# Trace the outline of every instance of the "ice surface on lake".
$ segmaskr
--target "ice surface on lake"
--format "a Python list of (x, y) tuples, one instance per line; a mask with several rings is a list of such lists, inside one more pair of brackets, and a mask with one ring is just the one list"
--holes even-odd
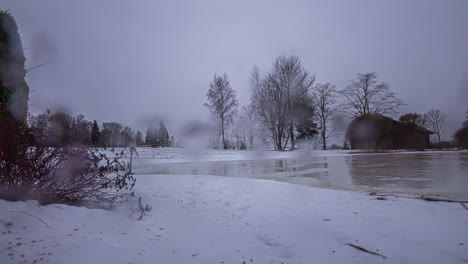
[[(367, 191), (373, 189), (383, 192), (442, 195), (454, 198), (468, 198), (468, 152), (425, 152), (354, 154), (343, 152), (310, 152), (280, 153), (278, 157), (269, 152), (259, 159), (247, 152), (245, 157), (251, 159), (243, 160), (236, 151), (219, 151), (218, 156), (211, 151), (200, 154), (200, 161), (194, 162), (185, 162), (181, 158), (176, 164), (172, 163), (162, 164), (147, 163), (141, 166), (141, 173), (184, 175), (207, 175), (272, 179), (291, 183), (330, 188), (361, 190)], [(173, 159), (181, 157), (180, 153), (171, 155)], [(211, 155), (216, 157), (207, 160), (201, 159)], [(224, 157), (231, 157), (235, 160), (224, 160)], [(154, 158), (163, 153), (156, 153)], [(194, 154), (185, 156), (198, 156)]]

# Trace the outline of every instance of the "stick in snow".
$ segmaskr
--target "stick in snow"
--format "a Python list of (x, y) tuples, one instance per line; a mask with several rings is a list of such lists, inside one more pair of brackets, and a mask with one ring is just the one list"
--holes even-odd
[(442, 199), (436, 198), (438, 197), (433, 197), (422, 195), (421, 195), (420, 199), (425, 201), (438, 202), (458, 203), (468, 203), (468, 201), (458, 200)]
[(462, 207), (466, 209), (467, 211), (468, 209), (468, 208), (464, 203), (460, 203)]
[(12, 212), (21, 213), (32, 217), (38, 220), (44, 224), (47, 228), (50, 228), (48, 224), (38, 217), (35, 216), (21, 211), (10, 211)]
[(349, 243), (345, 244), (361, 251), (371, 254), (379, 256), (383, 258), (384, 259), (388, 258), (387, 257), (378, 253), (370, 251), (362, 247)]

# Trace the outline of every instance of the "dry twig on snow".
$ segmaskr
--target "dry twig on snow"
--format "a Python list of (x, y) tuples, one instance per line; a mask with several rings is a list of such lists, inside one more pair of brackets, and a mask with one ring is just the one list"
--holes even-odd
[(345, 244), (359, 250), (370, 254), (379, 256), (383, 258), (384, 259), (388, 258), (387, 257), (378, 253), (370, 251), (362, 247), (349, 243)]

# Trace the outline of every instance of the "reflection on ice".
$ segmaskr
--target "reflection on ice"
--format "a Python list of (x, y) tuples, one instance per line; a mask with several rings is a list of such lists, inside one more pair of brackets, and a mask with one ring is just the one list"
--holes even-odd
[(227, 161), (198, 162), (169, 164), (153, 164), (150, 169), (146, 168), (145, 174), (200, 175), (210, 175), (236, 177), (245, 177), (263, 179), (270, 179), (292, 183), (329, 188), (364, 190), (365, 191), (378, 187), (378, 191), (391, 192), (401, 192), (417, 194), (437, 194), (460, 198), (468, 198), (468, 152), (431, 152), (426, 153), (360, 154), (350, 154), (330, 156), (321, 156), (301, 155), (294, 158), (282, 159)]

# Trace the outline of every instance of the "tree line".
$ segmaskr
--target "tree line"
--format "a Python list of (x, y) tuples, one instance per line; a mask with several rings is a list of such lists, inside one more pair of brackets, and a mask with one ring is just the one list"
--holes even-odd
[(154, 125), (150, 125), (147, 130), (145, 140), (145, 144), (150, 145), (156, 147), (169, 147), (174, 146), (174, 136), (170, 137), (167, 129), (163, 121), (160, 121), (159, 126), (160, 127), (158, 127)]
[(36, 135), (36, 139), (43, 145), (57, 147), (67, 145), (80, 145), (100, 147), (127, 147), (133, 144), (138, 145), (150, 145), (156, 147), (168, 147), (172, 146), (168, 131), (163, 121), (160, 122), (159, 129), (151, 124), (146, 132), (146, 136), (144, 139), (142, 132), (116, 122), (104, 122), (100, 124), (95, 120), (91, 121), (86, 119), (84, 115), (80, 114), (75, 116), (64, 113), (52, 113), (49, 110), (36, 116), (30, 114), (27, 121), (29, 129)]
[[(253, 149), (256, 144), (263, 144), (272, 145), (277, 150), (293, 149), (297, 147), (298, 140), (307, 145), (313, 141), (319, 143), (322, 149), (329, 149), (328, 142), (331, 137), (339, 135), (346, 130), (346, 125), (351, 120), (370, 114), (386, 115), (392, 117), (398, 114), (400, 107), (406, 105), (391, 88), (390, 84), (380, 81), (377, 73), (373, 72), (357, 74), (356, 79), (350, 81), (344, 89), (338, 90), (335, 85), (329, 82), (323, 83), (316, 83), (316, 75), (308, 73), (298, 56), (279, 56), (273, 63), (269, 71), (262, 73), (255, 65), (250, 75), (250, 83), (251, 99), (248, 105), (242, 106), (239, 113), (236, 92), (232, 87), (226, 73), (222, 75), (215, 75), (210, 84), (205, 105), (209, 109), (218, 129), (213, 138), (213, 148), (246, 148)], [(438, 109), (432, 109), (423, 114), (410, 113), (402, 115), (399, 119), (401, 123), (418, 125), (434, 132), (433, 145), (440, 146), (444, 145), (443, 138), (447, 123), (447, 115)], [(460, 136), (456, 136), (457, 142), (460, 142)], [(345, 140), (343, 148), (347, 145)]]

